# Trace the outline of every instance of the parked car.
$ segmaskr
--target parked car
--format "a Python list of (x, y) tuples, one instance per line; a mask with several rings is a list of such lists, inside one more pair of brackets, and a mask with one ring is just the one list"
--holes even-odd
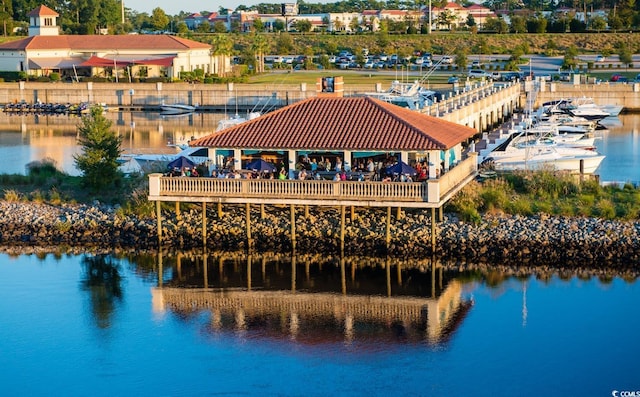
[(441, 58), (441, 63), (444, 64), (448, 65), (453, 64), (453, 58), (449, 56), (445, 56)]
[(492, 75), (489, 73), (481, 69), (470, 69), (468, 73), (468, 77), (470, 78), (481, 79), (483, 78), (488, 79), (492, 79)]
[(474, 68), (475, 68), (479, 69), (481, 66), (481, 62), (478, 60), (474, 60), (472, 63), (471, 67)]
[(597, 55), (595, 59), (595, 62), (603, 62), (607, 59), (602, 55)]
[(447, 83), (451, 84), (455, 84), (459, 83), (459, 78), (456, 76), (450, 76), (447, 81)]
[(625, 76), (618, 74), (613, 74), (610, 79), (611, 82), (627, 82), (628, 80)]

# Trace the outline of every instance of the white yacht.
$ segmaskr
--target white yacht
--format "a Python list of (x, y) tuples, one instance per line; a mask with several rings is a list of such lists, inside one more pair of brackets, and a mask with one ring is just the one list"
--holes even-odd
[(182, 103), (167, 104), (163, 101), (161, 105), (161, 110), (163, 114), (177, 114), (190, 113), (196, 111), (197, 106), (190, 105)]
[(390, 103), (413, 110), (419, 110), (433, 103), (436, 92), (422, 87), (419, 81), (416, 81), (412, 83), (403, 83), (396, 80), (391, 83), (391, 87), (386, 91), (380, 92), (373, 92), (365, 93), (364, 95), (371, 97)]
[(546, 168), (557, 170), (569, 171), (577, 173), (581, 172), (587, 174), (594, 173), (605, 156), (599, 154), (595, 151), (575, 143), (582, 139), (569, 138), (565, 143), (559, 143), (559, 138), (552, 135), (543, 135), (538, 132), (533, 134), (528, 130), (513, 133), (508, 139), (490, 152), (483, 160), (483, 164), (490, 164), (497, 170), (534, 170)]
[(221, 119), (218, 123), (216, 131), (220, 131), (239, 124), (243, 123), (247, 121), (252, 120), (261, 116), (261, 112), (249, 112), (246, 117), (241, 116), (236, 113), (233, 117)]

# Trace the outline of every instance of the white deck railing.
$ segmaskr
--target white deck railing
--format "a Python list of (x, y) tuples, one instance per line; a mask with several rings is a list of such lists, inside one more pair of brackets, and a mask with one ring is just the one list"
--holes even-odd
[(434, 179), (423, 182), (382, 182), (360, 181), (290, 180), (246, 179), (224, 179), (200, 177), (167, 177), (157, 174), (150, 174), (149, 200), (170, 201), (176, 200), (185, 201), (200, 201), (204, 198), (217, 198), (236, 199), (241, 202), (260, 200), (268, 201), (281, 200), (283, 204), (291, 200), (321, 202), (362, 202), (393, 203), (426, 203), (435, 204), (453, 190), (458, 188), (476, 172), (476, 156), (471, 156), (461, 162), (438, 179)]

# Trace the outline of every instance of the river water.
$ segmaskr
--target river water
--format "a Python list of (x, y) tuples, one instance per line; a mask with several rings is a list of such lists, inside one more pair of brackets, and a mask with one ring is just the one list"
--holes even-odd
[[(520, 396), (580, 395), (610, 396), (613, 390), (640, 390), (640, 343), (636, 333), (640, 329), (639, 284), (636, 280), (565, 275), (511, 277), (498, 272), (409, 270), (407, 264), (390, 263), (388, 271), (370, 258), (297, 258), (295, 265), (286, 254), (267, 258), (211, 253), (204, 256), (137, 256), (123, 257), (55, 254), (0, 256), (0, 362), (2, 395), (137, 396), (249, 395), (312, 396), (342, 395), (349, 396), (429, 395)], [(380, 307), (396, 307), (401, 313), (396, 317), (384, 314)], [(416, 305), (422, 309), (419, 316), (409, 314)]]
[[(74, 167), (73, 156), (81, 150), (76, 143), (78, 118), (63, 116), (42, 116), (26, 115), (22, 116), (0, 113), (0, 156), (3, 160), (3, 173), (26, 174), (25, 166), (30, 162), (50, 158), (54, 160), (59, 168), (72, 175), (79, 173)], [(220, 120), (231, 115), (216, 113), (196, 113), (186, 116), (163, 117), (158, 113), (125, 113), (107, 112), (106, 116), (113, 122), (113, 129), (123, 137), (123, 149), (125, 153), (175, 153), (175, 148), (167, 147), (168, 143), (180, 144), (185, 143), (190, 139), (208, 135), (215, 131)], [(627, 114), (613, 120), (608, 130), (598, 132), (602, 138), (596, 142), (597, 150), (606, 156), (597, 172), (603, 181), (625, 181), (640, 182), (640, 115)]]
[[(611, 396), (613, 391), (640, 391), (640, 341), (636, 335), (640, 325), (640, 283), (634, 278), (579, 276), (575, 274), (515, 277), (497, 272), (431, 270), (430, 263), (417, 265), (423, 271), (375, 258), (338, 258), (296, 257), (295, 264), (286, 252), (272, 256), (209, 253), (205, 255), (104, 256), (56, 253), (42, 254), (0, 255), (0, 394), (8, 396), (218, 395), (345, 396), (433, 395), (520, 396), (580, 395)], [(66, 118), (0, 115), (0, 153), (5, 173), (23, 173), (26, 163), (51, 156), (66, 172), (74, 173), (72, 155), (77, 152), (74, 120)], [(128, 151), (164, 151), (168, 142), (179, 143), (211, 133), (223, 115), (201, 114), (183, 118), (162, 119), (158, 114), (109, 114)], [(622, 114), (619, 125), (604, 132), (597, 149), (607, 155), (599, 172), (603, 180), (640, 180), (638, 129), (639, 116)]]

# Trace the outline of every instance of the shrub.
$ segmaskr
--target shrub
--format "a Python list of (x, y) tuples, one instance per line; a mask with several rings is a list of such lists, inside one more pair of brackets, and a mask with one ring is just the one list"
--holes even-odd
[(57, 72), (54, 72), (50, 73), (49, 77), (52, 82), (55, 82), (60, 81), (60, 74)]
[(533, 215), (533, 210), (530, 202), (528, 198), (519, 197), (509, 204), (508, 208), (511, 213), (520, 215), (527, 216)]
[(4, 193), (4, 200), (8, 201), (9, 202), (18, 202), (22, 200), (22, 195), (18, 192), (15, 190), (11, 189), (9, 190), (5, 190)]
[(608, 199), (603, 199), (598, 201), (595, 207), (596, 211), (596, 216), (597, 214), (600, 218), (607, 219), (614, 219), (616, 215), (615, 205)]

